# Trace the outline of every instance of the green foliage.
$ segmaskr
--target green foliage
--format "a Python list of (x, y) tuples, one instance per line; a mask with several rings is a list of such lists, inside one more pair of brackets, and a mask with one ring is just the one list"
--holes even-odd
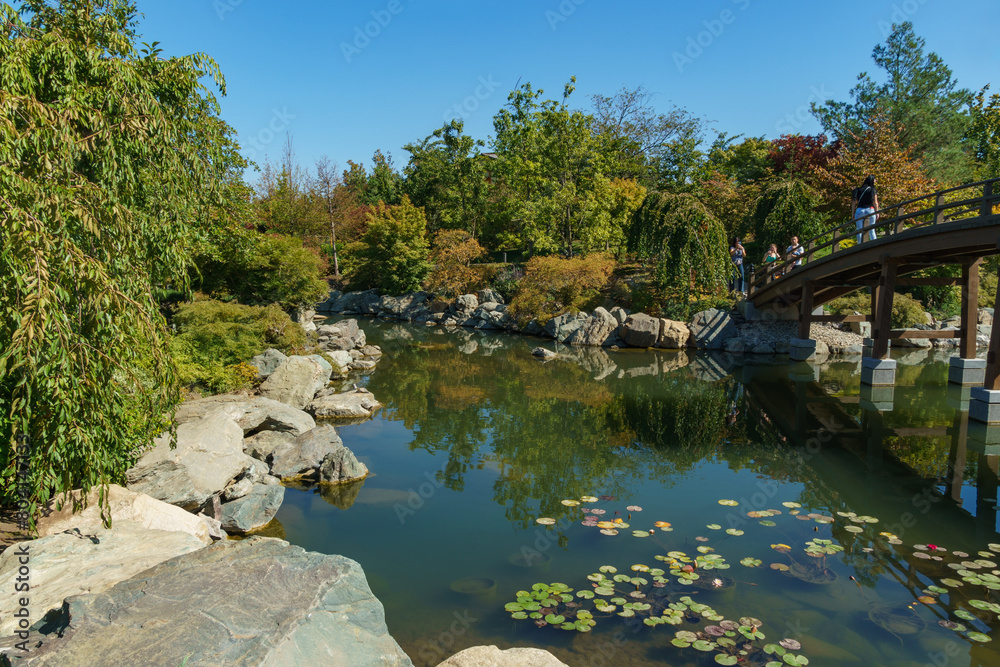
[(789, 244), (792, 236), (797, 236), (803, 242), (822, 233), (825, 228), (825, 216), (816, 210), (821, 201), (817, 192), (805, 182), (799, 179), (790, 178), (771, 181), (765, 184), (754, 208), (751, 218), (751, 230), (756, 242), (766, 248), (768, 244), (775, 243), (782, 254)]
[[(912, 328), (915, 324), (925, 324), (923, 304), (907, 294), (895, 293), (893, 300), (891, 323), (892, 328)], [(855, 292), (849, 295), (828, 302), (824, 307), (833, 314), (840, 315), (846, 315), (855, 313), (866, 314), (871, 313), (871, 299), (869, 294), (862, 292)]]
[(180, 379), (185, 386), (201, 386), (217, 394), (249, 386), (256, 377), (256, 371), (250, 372), (246, 364), (251, 358), (272, 347), (284, 351), (300, 350), (306, 343), (305, 334), (300, 325), (292, 322), (287, 314), (276, 305), (264, 307), (226, 303), (215, 300), (200, 300), (181, 305), (173, 316), (177, 331), (170, 341), (170, 351), (177, 365)]
[(388, 294), (400, 294), (418, 289), (429, 269), (426, 233), (426, 220), (423, 210), (412, 205), (408, 197), (404, 195), (401, 204), (394, 206), (380, 204), (368, 213), (368, 228), (360, 241), (346, 249), (344, 253), (349, 253), (344, 262), (348, 269), (352, 287), (364, 289), (373, 288)]
[[(214, 98), (199, 81), (209, 75), (223, 88), (216, 63), (202, 54), (163, 60), (155, 44), (140, 52), (136, 44), (134, 4), (121, 0), (66, 0), (56, 5), (36, 0), (20, 4), (20, 11), (0, 4), (0, 64), (0, 306), (0, 406), (0, 462), (3, 498), (9, 500), (20, 482), (30, 514), (56, 493), (122, 481), (135, 453), (163, 430), (163, 417), (179, 399), (174, 370), (166, 350), (167, 329), (153, 297), (154, 288), (184, 288), (191, 222), (211, 207), (219, 180), (240, 166)], [(27, 473), (17, 476), (14, 444), (21, 435), (31, 438)]]
[(325, 298), (330, 289), (322, 278), (325, 262), (313, 251), (304, 247), (301, 241), (291, 237), (276, 235), (264, 235), (242, 228), (230, 227), (211, 229), (195, 258), (197, 270), (193, 283), (202, 291), (224, 298), (235, 298), (244, 304), (257, 305), (276, 303), (288, 310), (313, 304)]
[(659, 286), (675, 290), (684, 303), (690, 301), (694, 292), (714, 294), (721, 291), (730, 269), (725, 231), (720, 221), (691, 194), (654, 193), (649, 194), (634, 215), (628, 238), (628, 250), (656, 262), (656, 281)]
[[(961, 307), (961, 288), (957, 286), (932, 286), (925, 285), (901, 288), (902, 293), (908, 294), (922, 303), (928, 310), (937, 316), (946, 318), (959, 314)], [(946, 265), (926, 269), (916, 273), (913, 277), (956, 277), (961, 275), (961, 268), (953, 265)]]
[(517, 292), (510, 304), (509, 313), (525, 323), (535, 317), (541, 325), (553, 317), (567, 311), (581, 310), (596, 307), (601, 289), (606, 285), (614, 267), (614, 261), (606, 255), (596, 254), (582, 258), (562, 259), (555, 256), (534, 258), (527, 263), (525, 276), (521, 281)]
[(988, 85), (977, 93), (971, 107), (971, 123), (966, 135), (966, 140), (969, 149), (976, 162), (976, 178), (982, 180), (1000, 177), (1000, 94), (994, 94), (987, 98)]

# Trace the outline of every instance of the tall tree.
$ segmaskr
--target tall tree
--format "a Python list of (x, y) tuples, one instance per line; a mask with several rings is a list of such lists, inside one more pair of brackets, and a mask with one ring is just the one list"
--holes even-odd
[(983, 180), (1000, 177), (1000, 94), (993, 94), (987, 98), (988, 85), (977, 93), (971, 109), (972, 121), (965, 137), (970, 151), (976, 162), (976, 178)]
[(812, 111), (827, 131), (846, 141), (851, 137), (864, 135), (869, 119), (878, 113), (889, 120), (903, 149), (913, 146), (913, 154), (922, 161), (929, 176), (944, 183), (958, 183), (971, 177), (971, 163), (961, 141), (969, 123), (968, 108), (973, 99), (971, 92), (958, 86), (950, 70), (936, 53), (924, 54), (925, 40), (915, 35), (911, 21), (896, 25), (884, 44), (876, 46), (872, 54), (876, 66), (884, 72), (885, 80), (879, 84), (866, 73), (858, 75), (858, 83), (850, 92), (853, 103), (828, 100), (822, 104), (812, 103)]
[(218, 183), (238, 159), (226, 147), (227, 126), (219, 120), (215, 97), (199, 82), (211, 76), (224, 94), (224, 82), (214, 61), (203, 55), (163, 59), (156, 45), (138, 49), (134, 3), (123, 0), (29, 0), (14, 8), (0, 3), (0, 99), (0, 323), (0, 460), (3, 498), (19, 497), (30, 514), (54, 493), (124, 481), (125, 472), (164, 426), (164, 418), (178, 399), (175, 371), (166, 350), (167, 329), (153, 290), (185, 287), (193, 220), (203, 218), (218, 193)]
[(338, 174), (336, 165), (331, 163), (326, 155), (316, 161), (316, 172), (313, 182), (313, 190), (317, 199), (321, 204), (326, 214), (330, 232), (330, 241), (333, 266), (333, 276), (340, 277), (339, 264), (336, 245), (336, 234), (337, 220), (342, 214), (344, 199), (342, 194), (343, 184)]

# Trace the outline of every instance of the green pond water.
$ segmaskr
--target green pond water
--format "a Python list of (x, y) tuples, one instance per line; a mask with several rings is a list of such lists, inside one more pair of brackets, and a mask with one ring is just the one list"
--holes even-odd
[[(763, 633), (743, 665), (783, 659), (759, 649), (782, 639), (812, 665), (1000, 665), (1000, 606), (1000, 552), (996, 527), (997, 457), (970, 435), (962, 392), (947, 386), (947, 359), (916, 351), (902, 356), (893, 395), (861, 395), (859, 361), (815, 365), (756, 360), (738, 364), (724, 355), (565, 349), (566, 357), (544, 364), (529, 356), (538, 339), (365, 321), (360, 324), (386, 355), (364, 383), (385, 406), (371, 421), (338, 428), (343, 440), (373, 472), (362, 484), (307, 491), (289, 489), (272, 531), (309, 550), (346, 555), (360, 562), (385, 610), (389, 630), (418, 665), (434, 665), (461, 649), (480, 644), (541, 647), (571, 665), (721, 665), (747, 642), (737, 626)], [(504, 605), (517, 601), (519, 590), (528, 608), (581, 623), (589, 632), (515, 619)], [(645, 581), (613, 583), (616, 592), (596, 595), (617, 609), (600, 613), (589, 598), (602, 565)], [(547, 599), (534, 606), (523, 596), (538, 582), (565, 584), (578, 607)], [(704, 632), (731, 632), (685, 648), (674, 645), (677, 631)], [(673, 604), (680, 624), (645, 624)], [(688, 584), (666, 558), (693, 567), (698, 579)], [(610, 536), (584, 520), (627, 522)], [(625, 602), (649, 606), (620, 617)], [(589, 495), (598, 501), (565, 506)]]

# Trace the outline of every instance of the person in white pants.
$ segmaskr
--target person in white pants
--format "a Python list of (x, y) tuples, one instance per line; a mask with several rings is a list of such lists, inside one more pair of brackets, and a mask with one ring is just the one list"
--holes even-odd
[(869, 240), (874, 241), (877, 237), (874, 228), (877, 218), (875, 214), (879, 207), (877, 192), (875, 186), (875, 179), (873, 175), (868, 175), (861, 187), (855, 189), (852, 194), (852, 208), (856, 225), (856, 244), (862, 244), (864, 231), (867, 227)]

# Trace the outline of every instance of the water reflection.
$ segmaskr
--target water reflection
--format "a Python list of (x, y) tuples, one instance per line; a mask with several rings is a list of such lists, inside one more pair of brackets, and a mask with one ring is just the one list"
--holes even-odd
[[(361, 486), (288, 496), (280, 517), (292, 541), (312, 549), (357, 557), (386, 608), (391, 630), (418, 664), (434, 665), (446, 655), (438, 639), (454, 614), (472, 608), (479, 622), (446, 647), (449, 653), (477, 643), (544, 645), (570, 664), (584, 664), (610, 635), (572, 636), (512, 623), (501, 602), (539, 579), (575, 582), (606, 561), (625, 566), (651, 557), (661, 545), (626, 535), (608, 539), (580, 526), (581, 512), (559, 501), (594, 493), (641, 505), (676, 524), (662, 544), (694, 550), (693, 537), (719, 519), (719, 497), (735, 498), (741, 507), (726, 518), (748, 524), (746, 537), (720, 542), (732, 563), (749, 554), (773, 563), (772, 541), (794, 545), (791, 561), (807, 567), (801, 544), (822, 533), (844, 547), (819, 583), (784, 577), (767, 568), (731, 570), (740, 592), (728, 604), (753, 611), (778, 633), (793, 620), (808, 639), (810, 664), (935, 664), (932, 654), (956, 647), (947, 657), (950, 665), (1000, 665), (995, 649), (936, 625), (960, 610), (977, 616), (968, 627), (990, 632), (996, 628), (996, 614), (971, 607), (970, 600), (995, 600), (989, 588), (964, 582), (931, 605), (917, 600), (944, 579), (961, 580), (954, 551), (966, 552), (973, 563), (987, 544), (996, 541), (997, 456), (969, 428), (967, 394), (947, 387), (947, 361), (923, 356), (920, 365), (900, 365), (892, 393), (861, 392), (858, 363), (802, 364), (737, 360), (723, 355), (562, 348), (560, 359), (542, 364), (529, 355), (537, 340), (364, 322), (365, 330), (387, 353), (366, 385), (386, 407), (374, 421), (341, 429), (341, 434), (376, 474)], [(672, 630), (640, 628), (613, 661), (622, 664), (680, 664), (698, 659), (669, 646)], [(744, 514), (793, 500), (816, 513), (870, 515), (881, 522), (856, 534), (843, 519), (827, 527), (783, 516), (778, 527), (762, 528)], [(497, 581), (497, 601), (455, 599), (453, 579), (485, 576)], [(545, 574), (533, 574), (524, 567), (525, 545), (543, 555)], [(911, 616), (919, 613), (928, 631), (911, 634)], [(557, 521), (550, 530), (534, 524), (541, 515)], [(941, 552), (913, 550), (915, 544), (939, 544)]]

